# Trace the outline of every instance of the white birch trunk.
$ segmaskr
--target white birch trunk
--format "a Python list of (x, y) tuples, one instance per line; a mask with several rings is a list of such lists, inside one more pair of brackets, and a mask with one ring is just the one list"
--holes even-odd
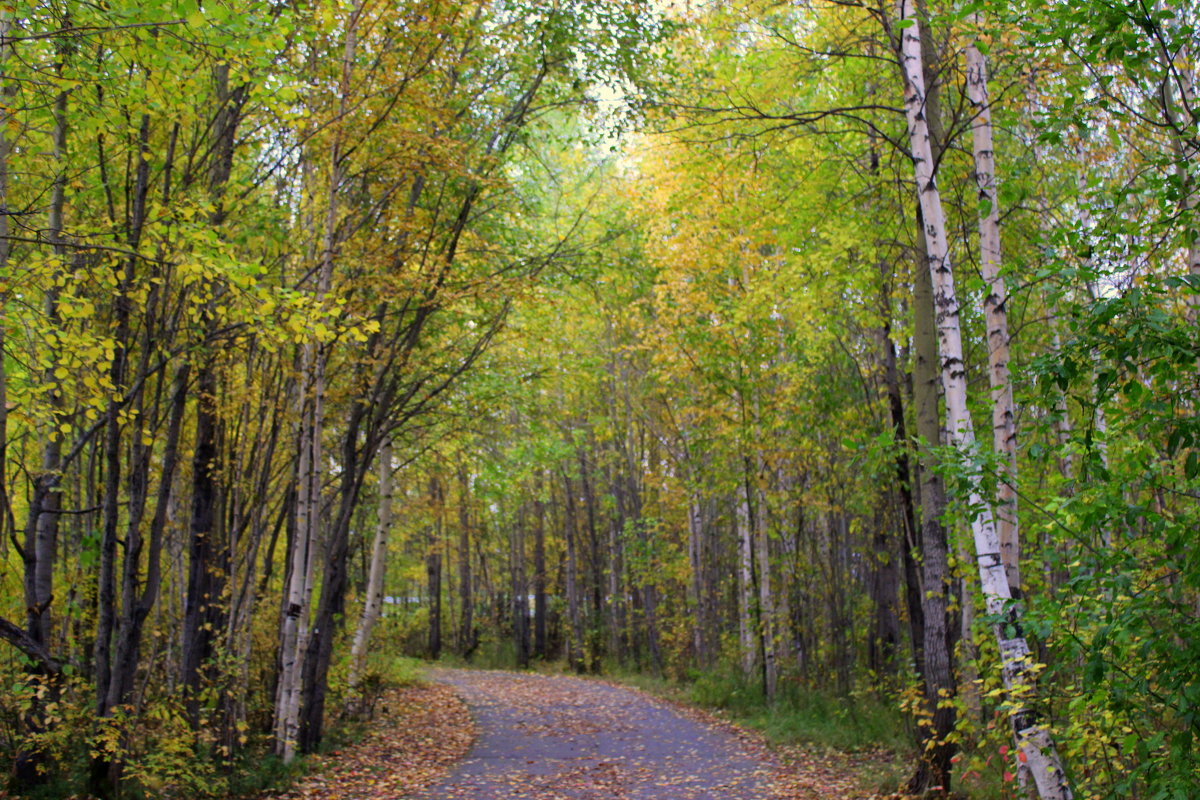
[[(290, 560), (291, 573), (287, 589), (287, 603), (281, 630), (281, 668), (276, 700), (274, 736), (276, 753), (286, 764), (295, 757), (300, 723), (304, 663), (309, 633), (308, 629), (315, 562), (313, 555), (319, 541), (320, 490), (323, 472), (322, 443), (325, 384), (328, 350), (326, 343), (310, 340), (304, 344), (302, 354), (303, 395), (299, 457), (296, 530)], [(351, 75), (357, 46), (357, 25), (362, 9), (359, 5), (347, 19), (339, 93), (340, 99), (335, 131), (329, 154), (328, 196), (317, 280), (313, 294), (317, 308), (322, 308), (331, 287), (337, 244), (338, 195), (345, 167), (342, 162), (342, 123), (348, 107)]]
[[(949, 432), (953, 445), (966, 454), (974, 445), (974, 435), (967, 407), (967, 388), (958, 309), (948, 248), (944, 213), (933, 169), (933, 156), (928, 124), (924, 111), (925, 88), (920, 41), (920, 23), (911, 0), (897, 0), (897, 16), (904, 27), (900, 27), (901, 62), (905, 83), (905, 107), (918, 196), (925, 224), (925, 239), (934, 294)], [(1021, 632), (1002, 559), (999, 535), (989, 506), (982, 497), (980, 475), (973, 474), (970, 481), (969, 505), (977, 511), (972, 526), (981, 587), (989, 615), (1007, 618), (1009, 624), (996, 626), (1004, 684), (1014, 708), (1011, 712), (1017, 747), (1043, 800), (1070, 800), (1073, 796), (1050, 734), (1021, 703), (1034, 689), (1031, 652)], [(1005, 635), (1007, 627), (1017, 628), (1016, 635), (1010, 638)]]
[(371, 633), (381, 614), (389, 535), (392, 524), (393, 488), (393, 446), (390, 439), (383, 442), (379, 454), (379, 503), (376, 532), (373, 540), (365, 602), (355, 634), (352, 645), (348, 687), (349, 703), (355, 703)]
[(776, 652), (776, 619), (775, 606), (770, 577), (771, 573), (768, 542), (769, 534), (765, 516), (765, 499), (761, 491), (756, 494), (758, 501), (755, 517), (755, 537), (756, 551), (759, 573), (759, 594), (760, 630), (764, 663), (764, 675), (766, 700), (769, 704), (774, 703), (777, 693), (778, 678)]
[(286, 604), (281, 628), (280, 671), (276, 696), (274, 737), (276, 754), (286, 763), (294, 758), (299, 729), (303, 666), (307, 646), (309, 609), (312, 590), (313, 556), (318, 540), (321, 447), (321, 411), (323, 388), (323, 356), (319, 345), (305, 343), (302, 356), (302, 370), (306, 378), (303, 389), (295, 532), (289, 556), (289, 576), (286, 591)]
[(1012, 596), (1020, 598), (1021, 584), (1019, 570), (1020, 549), (1016, 490), (1017, 470), (1015, 421), (1012, 386), (1009, 370), (1009, 340), (1006, 309), (1007, 293), (1001, 271), (1001, 249), (998, 200), (995, 179), (995, 162), (986, 58), (973, 41), (966, 50), (968, 96), (975, 114), (972, 126), (975, 174), (980, 208), (979, 219), (980, 257), (982, 275), (989, 288), (983, 302), (987, 330), (989, 373), (992, 407), (993, 446), (1002, 466), (995, 509), (1001, 556)]

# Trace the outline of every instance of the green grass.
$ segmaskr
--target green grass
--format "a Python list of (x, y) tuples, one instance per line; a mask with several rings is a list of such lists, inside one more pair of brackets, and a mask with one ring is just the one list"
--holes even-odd
[(736, 670), (721, 669), (710, 672), (692, 672), (686, 680), (675, 682), (662, 677), (612, 669), (603, 673), (622, 683), (670, 699), (721, 712), (733, 721), (761, 731), (772, 743), (815, 745), (845, 752), (888, 750), (904, 753), (912, 749), (912, 733), (908, 722), (894, 703), (871, 694), (854, 694), (846, 696), (794, 684), (782, 686), (776, 704), (768, 706), (760, 686), (747, 683)]
[(775, 704), (768, 705), (760, 686), (746, 683), (739, 674), (726, 669), (696, 675), (687, 688), (688, 699), (697, 705), (724, 710), (735, 720), (762, 731), (770, 741), (781, 744), (814, 744), (846, 752), (883, 749), (901, 752), (911, 748), (912, 736), (904, 717), (894, 703), (870, 693), (856, 693), (844, 696), (794, 683), (781, 685)]

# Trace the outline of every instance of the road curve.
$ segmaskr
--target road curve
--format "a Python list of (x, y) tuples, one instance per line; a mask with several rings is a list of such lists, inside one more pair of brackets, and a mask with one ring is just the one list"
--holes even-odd
[(760, 800), (769, 796), (770, 769), (731, 734), (683, 716), (667, 704), (631, 690), (571, 677), (474, 670), (435, 670), (430, 677), (455, 689), (469, 706), (479, 728), (479, 738), (465, 759), (443, 780), (413, 796), (413, 800)]

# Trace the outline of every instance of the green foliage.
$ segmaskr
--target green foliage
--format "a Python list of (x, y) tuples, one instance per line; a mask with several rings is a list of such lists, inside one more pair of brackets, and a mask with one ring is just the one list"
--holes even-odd
[(688, 699), (703, 707), (728, 711), (734, 718), (762, 731), (771, 741), (783, 744), (799, 743), (822, 746), (844, 752), (885, 749), (901, 752), (909, 750), (911, 739), (902, 715), (894, 703), (867, 692), (842, 696), (817, 688), (807, 687), (797, 681), (787, 681), (775, 703), (768, 706), (763, 695), (760, 682), (747, 683), (736, 667), (726, 666), (709, 672), (695, 673), (686, 688)]

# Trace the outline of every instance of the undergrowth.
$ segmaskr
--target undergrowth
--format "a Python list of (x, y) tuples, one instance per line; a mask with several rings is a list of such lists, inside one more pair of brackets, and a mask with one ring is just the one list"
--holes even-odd
[(760, 686), (746, 681), (735, 670), (720, 669), (706, 672), (692, 671), (680, 682), (642, 674), (617, 672), (612, 675), (622, 682), (671, 699), (682, 700), (703, 708), (722, 711), (732, 720), (761, 731), (772, 743), (815, 745), (846, 752), (885, 750), (900, 752), (911, 750), (912, 735), (908, 723), (894, 702), (866, 692), (842, 696), (832, 692), (806, 687), (797, 682), (782, 682), (775, 704), (768, 704)]

